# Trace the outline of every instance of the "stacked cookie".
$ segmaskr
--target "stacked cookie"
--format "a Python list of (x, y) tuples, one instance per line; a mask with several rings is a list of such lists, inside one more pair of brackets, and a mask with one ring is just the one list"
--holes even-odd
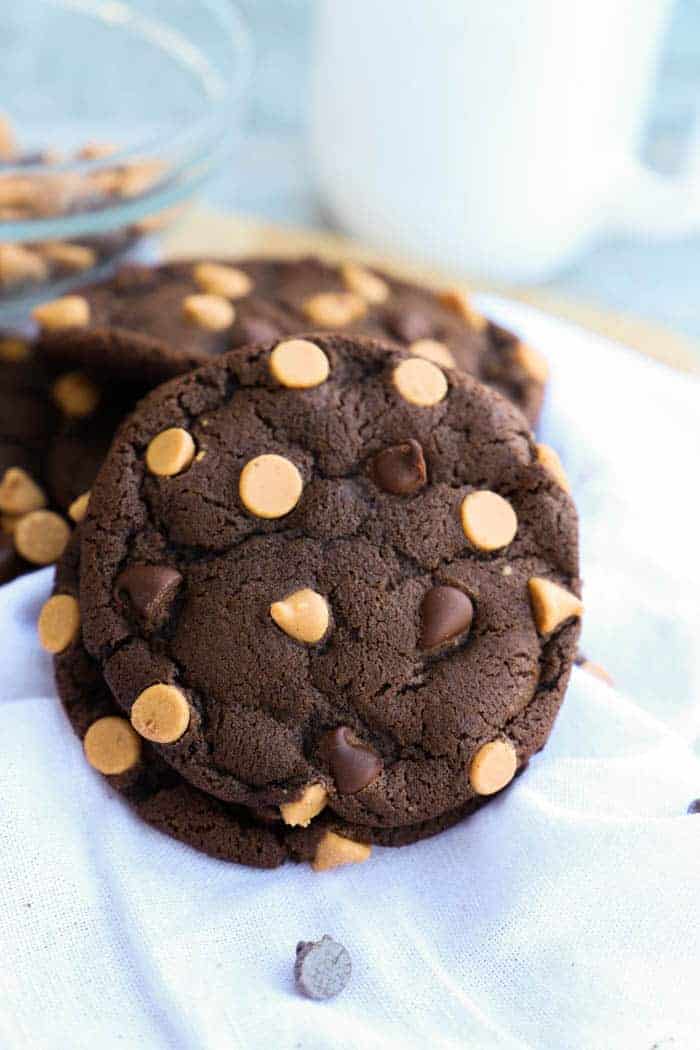
[[(59, 692), (91, 764), (109, 779), (146, 821), (215, 856), (268, 868), (290, 859), (311, 861), (317, 870), (366, 859), (373, 844), (402, 845), (441, 831), (504, 789), (545, 743), (562, 699), (576, 649), (580, 612), (576, 515), (558, 459), (532, 438), (529, 421), (500, 393), (452, 366), (454, 361), (489, 371), (493, 384), (513, 392), (543, 381), (539, 360), (453, 297), (439, 297), (355, 267), (341, 271), (306, 262), (175, 267), (130, 277), (134, 308), (121, 315), (104, 288), (87, 293), (90, 326), (54, 330), (43, 340), (45, 358), (125, 378), (130, 366), (181, 375), (150, 392), (121, 426), (88, 497), (86, 513), (59, 566), (54, 593), (42, 610), (38, 629), (44, 647), (54, 655)], [(177, 340), (184, 316), (197, 319), (197, 339)], [(123, 322), (150, 316), (157, 318), (136, 337)], [(411, 323), (396, 340), (396, 299)], [(165, 280), (169, 306), (155, 310)], [(238, 336), (247, 346), (221, 353)]]
[[(277, 339), (316, 327), (375, 337), (407, 347), (414, 355), (473, 374), (514, 401), (534, 426), (541, 408), (547, 369), (540, 355), (505, 330), (479, 315), (461, 292), (435, 292), (350, 263), (333, 267), (313, 258), (300, 260), (188, 261), (156, 267), (126, 266), (112, 280), (37, 308), (38, 342), (12, 336), (0, 340), (0, 406), (4, 423), (0, 435), (0, 583), (25, 570), (54, 561), (66, 544), (71, 522), (81, 510), (88, 490), (120, 421), (144, 393), (163, 380), (190, 370), (227, 350), (254, 342)], [(28, 513), (36, 514), (13, 541), (16, 524)], [(32, 531), (29, 545), (22, 538), (23, 531)]]

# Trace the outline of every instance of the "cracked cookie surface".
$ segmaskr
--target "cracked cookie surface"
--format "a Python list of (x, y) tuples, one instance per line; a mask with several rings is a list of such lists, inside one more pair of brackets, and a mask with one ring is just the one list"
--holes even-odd
[(204, 363), (213, 355), (248, 344), (273, 340), (318, 327), (392, 341), (410, 348), (414, 354), (448, 367), (455, 366), (494, 387), (518, 405), (533, 426), (541, 410), (547, 371), (545, 361), (512, 333), (480, 316), (461, 293), (441, 293), (350, 263), (335, 267), (314, 258), (295, 259), (189, 260), (152, 267), (127, 265), (111, 280), (82, 292), (90, 320), (86, 326), (44, 332), (39, 351), (58, 364), (90, 369), (98, 381), (110, 376), (154, 384)]
[[(470, 803), (434, 820), (396, 829), (351, 827), (328, 809), (307, 827), (287, 827), (274, 809), (261, 813), (218, 800), (194, 787), (178, 773), (146, 742), (139, 744), (125, 735), (126, 721), (111, 694), (97, 664), (85, 651), (79, 626), (63, 635), (58, 651), (42, 637), (43, 646), (54, 653), (54, 669), (58, 693), (75, 733), (83, 742), (88, 760), (106, 776), (112, 788), (120, 794), (143, 821), (176, 839), (217, 858), (259, 868), (273, 868), (287, 860), (314, 861), (320, 845), (329, 835), (353, 842), (399, 847), (439, 834), (473, 811), (479, 803)], [(65, 603), (75, 600), (73, 608), (78, 610), (80, 548), (78, 529), (57, 567), (53, 598), (46, 603), (45, 610), (58, 600)], [(101, 747), (90, 746), (90, 736), (103, 729)], [(121, 744), (114, 748), (115, 733), (120, 734)], [(66, 624), (65, 610), (60, 618), (63, 628)], [(106, 753), (112, 764), (105, 762)]]
[[(270, 364), (278, 342), (230, 353), (150, 394), (122, 428), (93, 489), (83, 533), (81, 595), (84, 641), (119, 704), (164, 760), (197, 787), (225, 801), (260, 809), (285, 805), (318, 783), (327, 792), (326, 812), (355, 826), (393, 829), (439, 818), (499, 790), (546, 741), (563, 695), (576, 647), (580, 611), (576, 512), (569, 496), (542, 463), (523, 417), (503, 398), (469, 377), (434, 364), (407, 383), (403, 367), (412, 357), (380, 342), (315, 333), (303, 337), (328, 359), (328, 375), (311, 388), (285, 387)], [(177, 473), (155, 473), (148, 466), (151, 443), (166, 431), (183, 432), (172, 439)]]

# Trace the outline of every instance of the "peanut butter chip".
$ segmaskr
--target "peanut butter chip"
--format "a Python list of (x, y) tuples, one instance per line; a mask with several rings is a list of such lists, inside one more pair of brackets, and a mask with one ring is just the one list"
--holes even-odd
[(222, 331), (231, 326), (235, 318), (235, 309), (229, 300), (221, 296), (208, 293), (188, 295), (183, 301), (183, 313), (186, 319), (199, 327), (214, 331)]
[(537, 457), (538, 461), (566, 493), (570, 491), (570, 486), (567, 477), (560, 459), (556, 451), (546, 444), (539, 444), (537, 447)]
[(446, 307), (455, 313), (471, 327), (478, 331), (483, 330), (487, 324), (487, 319), (474, 308), (468, 295), (459, 289), (449, 289), (440, 294), (439, 299)]
[(150, 441), (146, 453), (146, 463), (150, 472), (159, 476), (175, 476), (189, 467), (194, 459), (196, 449), (195, 442), (187, 430), (177, 427), (164, 430)]
[(89, 764), (103, 775), (115, 775), (123, 773), (134, 767), (139, 761), (141, 750), (141, 740), (129, 723), (124, 717), (108, 716), (97, 720), (89, 727), (83, 741), (84, 753)]
[(83, 418), (92, 414), (98, 406), (101, 394), (99, 389), (93, 381), (82, 372), (76, 371), (63, 374), (56, 379), (51, 388), (52, 398), (65, 415), (75, 418)]
[(290, 826), (297, 826), (308, 827), (312, 819), (316, 816), (325, 808), (328, 796), (325, 788), (320, 784), (311, 784), (306, 787), (298, 801), (280, 804), (280, 810), (284, 823)]
[(10, 161), (17, 151), (17, 146), (13, 128), (8, 119), (2, 114), (0, 114), (0, 159)]
[(43, 508), (47, 502), (45, 494), (26, 471), (18, 467), (10, 467), (5, 472), (0, 483), (0, 512), (11, 515), (19, 515)]
[(119, 150), (114, 143), (91, 141), (80, 148), (76, 155), (78, 159), (87, 160), (93, 160), (102, 159), (115, 153)]
[(318, 844), (312, 866), (315, 872), (325, 871), (346, 864), (361, 863), (367, 860), (371, 853), (371, 846), (345, 838), (331, 831), (326, 831)]
[(517, 769), (517, 756), (514, 746), (510, 741), (503, 739), (496, 739), (481, 746), (472, 759), (469, 768), (469, 781), (474, 791), (480, 795), (491, 795), (505, 787), (513, 778)]
[(40, 250), (43, 257), (58, 268), (76, 273), (89, 269), (97, 263), (97, 254), (95, 250), (85, 245), (57, 241), (45, 244)]
[(528, 582), (528, 586), (533, 615), (539, 633), (543, 635), (549, 634), (567, 620), (573, 617), (579, 617), (583, 611), (583, 604), (579, 598), (558, 584), (544, 578), (532, 577)]
[(48, 269), (45, 262), (38, 253), (20, 245), (8, 243), (9, 244), (0, 244), (0, 285), (9, 286), (31, 281), (44, 281), (48, 275)]
[(308, 588), (304, 588), (289, 595), (284, 599), (273, 603), (270, 607), (270, 614), (275, 623), (287, 634), (298, 641), (310, 644), (318, 642), (326, 633), (329, 623), (329, 612), (326, 600), (318, 593)]
[(246, 509), (256, 516), (264, 518), (277, 518), (288, 514), (296, 505), (300, 499), (303, 487), (302, 477), (297, 468), (290, 460), (275, 454), (264, 454), (249, 461), (244, 467), (240, 477), (239, 486), (240, 497)]
[(58, 594), (49, 598), (41, 610), (38, 622), (38, 632), (41, 645), (49, 653), (56, 654), (65, 650), (77, 637), (80, 627), (80, 614), (78, 602), (72, 595)]
[(184, 694), (176, 686), (158, 683), (144, 690), (137, 698), (131, 708), (131, 724), (141, 737), (157, 743), (165, 744), (177, 741), (187, 730), (190, 720), (190, 710), (188, 702)]
[(28, 561), (36, 565), (46, 565), (54, 563), (63, 553), (70, 538), (70, 528), (63, 518), (53, 512), (45, 510), (36, 510), (21, 517), (14, 531), (14, 542), (17, 552)]
[(301, 339), (291, 339), (278, 344), (271, 353), (269, 361), (270, 372), (279, 383), (286, 387), (300, 389), (312, 388), (321, 384), (327, 379), (329, 372), (329, 362), (323, 350), (312, 342)]
[(429, 338), (422, 338), (411, 343), (409, 347), (409, 352), (416, 356), (423, 358), (443, 367), (454, 368), (456, 363), (453, 355), (450, 349), (443, 343), (437, 340)]
[(68, 509), (68, 516), (76, 523), (82, 522), (87, 512), (90, 496), (90, 491), (87, 491), (76, 498), (70, 505)]
[(518, 343), (515, 349), (515, 360), (523, 369), (529, 375), (539, 383), (545, 383), (549, 374), (549, 367), (544, 357), (536, 350), (524, 343)]
[(75, 295), (69, 295), (37, 306), (32, 313), (34, 319), (42, 329), (50, 331), (74, 327), (86, 327), (90, 321), (90, 306), (85, 298)]
[(388, 299), (390, 292), (388, 284), (381, 278), (364, 267), (356, 263), (348, 262), (341, 267), (341, 276), (348, 290), (357, 294), (367, 302), (373, 304), (381, 304)]
[(420, 357), (415, 357), (402, 361), (395, 369), (393, 375), (394, 384), (401, 396), (407, 401), (418, 406), (425, 407), (433, 406), (443, 400), (446, 395), (448, 388), (447, 381), (442, 371), (435, 364)]
[(344, 292), (328, 292), (318, 293), (308, 298), (304, 303), (302, 308), (305, 315), (315, 324), (325, 327), (338, 328), (351, 323), (364, 317), (367, 312), (367, 305), (365, 300), (355, 292), (348, 291)]
[(202, 262), (195, 266), (193, 272), (194, 281), (203, 292), (234, 300), (248, 295), (254, 286), (250, 277), (242, 269), (212, 262)]
[(27, 360), (31, 356), (32, 350), (30, 344), (23, 340), (18, 338), (9, 337), (0, 340), (0, 361), (4, 363), (19, 363)]
[(516, 535), (518, 524), (517, 517), (510, 503), (497, 494), (488, 490), (480, 490), (465, 497), (461, 506), (461, 517), (464, 533), (471, 544), (479, 550), (490, 552), (500, 549), (508, 545)]

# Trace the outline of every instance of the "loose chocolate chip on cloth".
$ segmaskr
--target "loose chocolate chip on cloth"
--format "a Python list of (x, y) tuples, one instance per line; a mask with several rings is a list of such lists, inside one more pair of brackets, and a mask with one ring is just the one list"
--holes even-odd
[[(437, 401), (400, 381), (408, 354), (377, 342), (334, 335), (304, 336), (328, 360), (328, 378), (311, 388), (287, 387), (274, 372), (275, 342), (231, 353), (149, 394), (121, 429), (93, 489), (83, 528), (80, 602), (84, 640), (120, 707), (163, 760), (195, 786), (225, 801), (266, 811), (300, 803), (314, 825), (329, 813), (354, 827), (394, 829), (442, 818), (500, 790), (545, 742), (562, 699), (576, 647), (580, 613), (576, 513), (568, 493), (542, 463), (524, 418), (504, 398), (465, 375), (430, 363), (446, 384)], [(385, 453), (414, 441), (421, 448), (426, 483), (401, 495), (387, 480)], [(173, 474), (154, 471), (152, 451), (161, 434), (174, 429), (190, 435), (192, 452)], [(143, 594), (134, 594), (133, 572), (152, 572)], [(304, 802), (319, 784), (327, 796), (322, 809)], [(160, 732), (144, 731), (143, 710)], [(424, 387), (438, 390), (431, 371)]]
[[(111, 787), (124, 797), (138, 816), (153, 827), (214, 857), (255, 867), (274, 868), (286, 860), (309, 861), (319, 871), (367, 859), (372, 844), (399, 847), (442, 832), (477, 807), (477, 800), (435, 820), (393, 830), (349, 826), (330, 811), (324, 812), (326, 792), (309, 792), (306, 802), (289, 803), (284, 819), (274, 810), (258, 812), (221, 801), (193, 787), (159, 756), (147, 741), (139, 735), (114, 701), (96, 661), (87, 654), (81, 638), (81, 617), (78, 602), (80, 558), (79, 530), (75, 532), (57, 568), (54, 592), (41, 609), (38, 628), (42, 648), (53, 655), (57, 689), (67, 715), (83, 746), (87, 763), (110, 780)], [(147, 611), (151, 605), (147, 593), (155, 588), (143, 580), (130, 586)]]
[[(470, 373), (508, 396), (534, 425), (540, 413), (547, 376), (546, 364), (537, 352), (521, 343), (516, 336), (478, 314), (462, 293), (441, 293), (350, 263), (335, 267), (312, 257), (299, 259), (189, 260), (152, 267), (125, 265), (113, 279), (83, 291), (67, 308), (64, 299), (44, 307), (38, 318), (43, 330), (39, 351), (58, 365), (91, 369), (105, 377), (116, 376), (152, 385), (186, 371), (231, 348), (293, 336), (312, 329), (332, 329), (396, 342), (408, 348), (414, 357)], [(291, 349), (271, 365), (281, 383), (303, 387), (323, 380), (323, 361), (306, 358), (310, 373), (299, 378)]]
[(319, 942), (301, 942), (297, 945), (294, 972), (297, 988), (306, 996), (313, 999), (329, 999), (340, 993), (349, 981), (352, 970), (351, 958), (346, 948), (325, 934)]

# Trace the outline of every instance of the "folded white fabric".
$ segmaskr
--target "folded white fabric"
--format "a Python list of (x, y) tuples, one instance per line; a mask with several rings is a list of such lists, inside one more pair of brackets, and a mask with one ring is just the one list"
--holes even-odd
[[(554, 373), (541, 436), (561, 451), (581, 511), (586, 608), (583, 649), (613, 672), (619, 692), (577, 670), (548, 748), (507, 792), (461, 826), (403, 851), (375, 849), (369, 863), (315, 876), (305, 865), (260, 873), (207, 858), (143, 826), (86, 762), (54, 695), (49, 658), (38, 649), (33, 625), (52, 578), (45, 570), (0, 590), (0, 1046), (10, 1049), (293, 1048), (470, 1047), (487, 1050), (696, 1050), (700, 1044), (700, 816), (686, 816), (686, 805), (700, 794), (700, 759), (693, 746), (700, 731), (700, 562), (696, 555), (700, 387), (622, 349), (519, 306), (490, 300), (482, 305), (546, 352)], [(292, 971), (296, 943), (325, 933), (344, 943), (355, 968), (348, 988), (333, 1002), (314, 1003), (294, 993)]]

